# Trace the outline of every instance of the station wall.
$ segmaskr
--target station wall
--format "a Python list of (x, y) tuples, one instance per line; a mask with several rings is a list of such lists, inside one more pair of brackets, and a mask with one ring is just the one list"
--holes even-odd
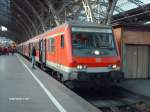
[(122, 70), (125, 74), (125, 78), (129, 79), (146, 78), (146, 79), (150, 78), (150, 27), (142, 26), (138, 26), (130, 25), (132, 26), (122, 25), (117, 25), (113, 27), (114, 30), (114, 34), (117, 40), (119, 46), (119, 50), (121, 55), (122, 61)]

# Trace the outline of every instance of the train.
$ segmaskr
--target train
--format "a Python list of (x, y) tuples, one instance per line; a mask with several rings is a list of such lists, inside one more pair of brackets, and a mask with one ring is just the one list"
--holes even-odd
[(31, 50), (33, 46), (36, 48), (36, 54), (37, 54), (35, 58), (37, 63), (39, 63), (42, 67), (46, 67), (52, 70), (52, 75), (59, 80), (63, 82), (77, 81), (81, 82), (96, 83), (100, 84), (109, 83), (113, 83), (118, 82), (122, 80), (124, 76), (124, 74), (120, 69), (121, 63), (121, 59), (120, 54), (118, 48), (117, 42), (114, 36), (112, 29), (112, 27), (107, 25), (102, 25), (94, 23), (84, 22), (70, 21), (72, 22), (65, 22), (65, 23), (50, 30), (44, 33), (30, 39), (24, 42), (19, 44), (17, 47), (18, 52), (23, 55), (29, 58), (31, 57)]

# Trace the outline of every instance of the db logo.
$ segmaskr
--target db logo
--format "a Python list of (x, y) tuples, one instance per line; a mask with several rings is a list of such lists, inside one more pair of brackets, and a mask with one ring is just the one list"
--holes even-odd
[(101, 62), (101, 59), (100, 58), (96, 58), (96, 62)]

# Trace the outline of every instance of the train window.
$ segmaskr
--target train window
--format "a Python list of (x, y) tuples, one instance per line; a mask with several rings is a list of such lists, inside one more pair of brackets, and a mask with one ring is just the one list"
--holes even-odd
[(55, 39), (54, 38), (50, 38), (48, 44), (48, 48), (49, 52), (55, 52)]
[(37, 50), (38, 50), (38, 45), (39, 47), (38, 43), (37, 41), (35, 45)]
[(61, 48), (64, 48), (64, 35), (61, 35)]
[(77, 56), (95, 56), (94, 51), (97, 50), (98, 50), (100, 55), (98, 56), (116, 56), (117, 54), (115, 46), (115, 41), (114, 43), (113, 35), (112, 33), (90, 32), (73, 32), (72, 42), (73, 50), (73, 54)]
[(34, 42), (36, 43), (33, 43), (33, 45), (37, 51), (38, 49), (38, 43)]
[(39, 50), (39, 45), (37, 41), (35, 44), (36, 49)]
[(33, 43), (33, 44), (36, 50), (36, 43)]

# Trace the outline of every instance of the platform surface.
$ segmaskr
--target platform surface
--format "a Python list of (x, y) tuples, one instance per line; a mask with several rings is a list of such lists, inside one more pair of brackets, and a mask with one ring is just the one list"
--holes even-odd
[(118, 85), (123, 88), (133, 92), (139, 94), (149, 97), (150, 97), (150, 79), (137, 79), (133, 80), (126, 80), (119, 84)]
[(0, 112), (100, 112), (100, 110), (96, 108), (77, 95), (61, 84), (44, 72), (37, 68), (35, 70), (31, 69), (31, 63), (18, 54), (13, 55), (15, 56), (0, 56), (0, 108)]

